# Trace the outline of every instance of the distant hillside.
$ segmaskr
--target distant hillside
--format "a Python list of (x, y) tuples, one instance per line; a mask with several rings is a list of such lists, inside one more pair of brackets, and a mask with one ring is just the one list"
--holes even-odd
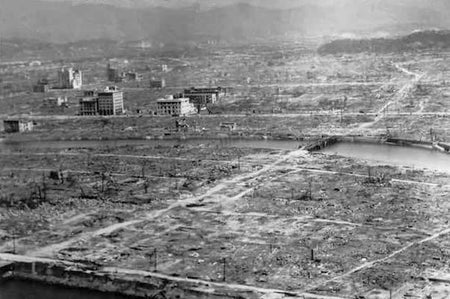
[[(375, 36), (403, 34), (418, 29), (441, 28), (450, 28), (450, 19), (448, 15), (450, 4), (447, 0), (433, 0), (433, 2), (422, 0), (329, 0), (313, 1), (309, 0), (251, 1), (253, 5), (238, 3), (234, 1), (210, 0), (199, 1), (171, 0), (132, 0), (124, 1), (124, 6), (116, 6), (104, 3), (117, 3), (121, 1), (91, 0), (72, 0), (79, 4), (61, 0), (57, 2), (33, 0), (1, 0), (0, 19), (0, 35), (2, 39), (11, 38), (37, 39), (42, 41), (62, 43), (94, 39), (127, 40), (144, 40), (159, 42), (197, 41), (205, 36), (224, 41), (250, 41), (294, 35), (299, 36), (340, 36), (346, 34), (358, 36)], [(164, 7), (154, 7), (143, 4), (172, 3)], [(197, 5), (204, 2), (223, 4), (204, 6)], [(194, 4), (190, 6), (181, 6), (182, 2)]]
[(392, 39), (376, 38), (378, 39), (346, 39), (336, 40), (323, 45), (318, 49), (318, 53), (322, 55), (331, 54), (347, 54), (367, 52), (380, 53), (392, 53), (416, 51), (427, 50), (445, 50), (450, 49), (450, 31), (424, 31), (414, 33), (400, 38)]

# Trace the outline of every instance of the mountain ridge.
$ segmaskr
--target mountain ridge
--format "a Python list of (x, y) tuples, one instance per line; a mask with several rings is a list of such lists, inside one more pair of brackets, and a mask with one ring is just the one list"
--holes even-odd
[[(447, 17), (447, 13), (450, 9), (450, 4), (442, 0), (435, 0), (435, 5), (428, 7), (423, 5), (424, 0), (396, 1), (387, 5), (385, 0), (371, 1), (359, 1), (360, 5), (351, 5), (351, 0), (342, 0), (338, 5), (332, 6), (332, 1), (321, 1), (319, 6), (310, 0), (281, 1), (284, 5), (270, 6), (266, 0), (254, 1), (247, 4), (232, 0), (226, 2), (232, 5), (211, 5), (206, 8), (199, 6), (197, 1), (186, 2), (191, 6), (148, 6), (136, 8), (146, 0), (129, 0), (133, 7), (114, 6), (114, 2), (94, 4), (85, 0), (76, 2), (66, 1), (2, 0), (2, 8), (0, 12), (0, 33), (2, 38), (29, 38), (60, 43), (102, 38), (116, 40), (148, 40), (156, 42), (173, 42), (196, 41), (202, 35), (225, 41), (249, 41), (289, 35), (297, 36), (337, 36), (345, 34), (353, 34), (357, 36), (369, 36), (381, 28), (389, 35), (405, 34), (414, 30), (436, 28), (445, 29), (450, 27), (450, 21)], [(152, 4), (157, 4), (164, 1), (156, 0)], [(296, 3), (296, 7), (287, 9)]]

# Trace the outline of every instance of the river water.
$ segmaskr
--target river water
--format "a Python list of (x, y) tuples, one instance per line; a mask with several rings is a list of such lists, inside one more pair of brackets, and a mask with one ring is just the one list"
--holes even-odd
[(425, 148), (418, 147), (402, 146), (379, 144), (357, 143), (338, 143), (322, 150), (323, 153), (335, 154), (347, 157), (360, 159), (376, 163), (377, 164), (403, 166), (408, 166), (412, 168), (425, 168), (438, 171), (446, 172), (450, 172), (450, 154), (440, 152)]
[[(18, 142), (0, 141), (0, 152), (15, 152), (23, 150), (51, 148), (57, 149), (80, 148), (111, 147), (129, 145), (133, 146), (146, 145), (194, 145), (198, 146), (203, 144), (216, 146), (246, 148), (260, 148), (290, 150), (294, 150), (306, 144), (305, 142), (290, 140), (239, 139), (227, 138), (220, 138), (214, 139), (208, 138), (191, 138), (187, 139), (120, 140), (66, 141), (22, 141)], [(333, 154), (370, 161), (374, 163), (381, 164), (401, 166), (408, 166), (414, 168), (425, 168), (438, 171), (450, 172), (450, 154), (435, 151), (426, 148), (365, 143), (338, 143), (322, 150), (323, 153)]]
[(0, 299), (128, 299), (133, 298), (116, 294), (106, 293), (91, 290), (70, 288), (59, 286), (42, 284), (42, 283), (30, 281), (13, 280), (9, 280), (0, 284)]

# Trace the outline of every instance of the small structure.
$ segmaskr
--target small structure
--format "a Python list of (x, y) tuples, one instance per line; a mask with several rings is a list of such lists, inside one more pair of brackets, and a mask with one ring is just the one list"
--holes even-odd
[(186, 132), (189, 130), (189, 126), (190, 127), (185, 118), (184, 118), (180, 120), (176, 120), (175, 123), (176, 128), (177, 132), (183, 131)]
[(123, 72), (122, 75), (123, 81), (128, 81), (126, 82), (134, 81), (138, 82), (142, 81), (143, 77), (142, 74), (140, 74), (134, 71)]
[(44, 93), (49, 92), (49, 91), (51, 88), (51, 86), (48, 79), (41, 79), (37, 81), (36, 85), (33, 86), (33, 92), (39, 92)]
[(158, 79), (152, 78), (150, 81), (150, 88), (157, 88), (162, 89), (160, 88), (165, 88), (166, 84), (165, 79)]
[(173, 98), (173, 96), (166, 96), (166, 98), (157, 100), (157, 115), (170, 115), (175, 116), (188, 115), (196, 112), (194, 105), (189, 102), (189, 99), (185, 98)]
[(3, 122), (4, 132), (8, 133), (27, 132), (32, 131), (34, 126), (32, 121), (28, 121), (16, 119), (11, 119), (9, 120), (4, 120)]
[(30, 68), (31, 67), (41, 66), (42, 64), (42, 62), (38, 60), (34, 60), (35, 61), (31, 61), (29, 64)]
[(82, 72), (79, 70), (74, 70), (71, 68), (67, 68), (69, 69), (62, 68), (62, 69), (58, 71), (58, 82), (59, 88), (64, 89), (80, 89), (82, 85)]
[(235, 131), (237, 128), (237, 124), (234, 122), (224, 122), (220, 123), (220, 129), (226, 131)]
[(161, 71), (164, 72), (168, 72), (168, 66), (166, 64), (162, 64), (161, 67)]
[(45, 108), (51, 108), (64, 107), (68, 107), (68, 101), (67, 97), (52, 97), (44, 99), (43, 104)]

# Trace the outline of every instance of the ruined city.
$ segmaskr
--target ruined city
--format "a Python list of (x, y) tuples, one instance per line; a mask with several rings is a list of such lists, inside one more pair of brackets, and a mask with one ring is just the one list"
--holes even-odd
[(0, 7), (0, 208), (0, 299), (117, 298), (370, 299), (450, 299), (450, 32), (449, 5), (445, 0), (375, 1), (352, 0), (334, 1), (229, 1), (148, 1), (136, 2), (56, 0), (6, 0)]

